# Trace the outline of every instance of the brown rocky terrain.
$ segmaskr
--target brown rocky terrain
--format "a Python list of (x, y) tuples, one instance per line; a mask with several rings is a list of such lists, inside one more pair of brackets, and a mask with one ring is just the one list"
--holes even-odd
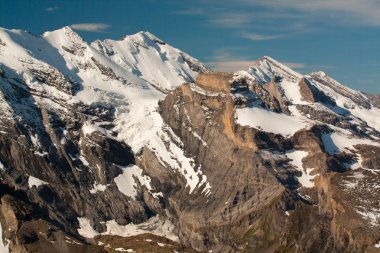
[(380, 107), (380, 95), (378, 94), (374, 94), (366, 93), (364, 92), (365, 95), (370, 98), (374, 105), (378, 107), (379, 109)]
[[(207, 235), (207, 246), (219, 251), (238, 250), (252, 250), (260, 252), (276, 248), (281, 252), (290, 251), (300, 247), (303, 251), (338, 252), (344, 249), (358, 252), (370, 247), (370, 243), (352, 239), (347, 241), (337, 230), (350, 231), (343, 233), (358, 234), (357, 227), (352, 227), (344, 219), (337, 221), (335, 217), (340, 217), (339, 205), (347, 206), (334, 198), (341, 195), (334, 190), (335, 181), (330, 181), (335, 171), (345, 171), (336, 166), (341, 162), (335, 157), (326, 156), (319, 133), (324, 130), (315, 128), (310, 131), (298, 132), (290, 139), (284, 139), (249, 128), (244, 128), (234, 123), (234, 108), (232, 98), (222, 91), (226, 89), (216, 89), (215, 84), (222, 82), (214, 76), (201, 76), (200, 79), (205, 90), (201, 90), (192, 84), (185, 84), (167, 96), (161, 104), (161, 109), (164, 119), (180, 138), (184, 141), (185, 147), (202, 165), (202, 169), (208, 177), (213, 188), (206, 205), (198, 211), (188, 207), (179, 214), (181, 229), (190, 237), (201, 239)], [(316, 182), (316, 188), (302, 193), (312, 197), (306, 201), (296, 195), (291, 169), (281, 174), (285, 161), (268, 162), (264, 160), (260, 152), (274, 147), (278, 153), (293, 148), (310, 152), (303, 162), (306, 166), (316, 168), (320, 174)], [(188, 129), (201, 129), (199, 135), (208, 145), (202, 147), (202, 142), (194, 137)], [(369, 238), (375, 232), (372, 230), (360, 231), (362, 238)], [(217, 154), (234, 154), (231, 156), (216, 156), (204, 149), (219, 150)], [(216, 83), (208, 88), (205, 84), (205, 80)], [(292, 210), (290, 217), (285, 214), (286, 210)], [(187, 218), (186, 212), (191, 212), (191, 216)], [(191, 245), (197, 247), (196, 243), (190, 241)], [(220, 231), (230, 231), (228, 235)], [(219, 75), (223, 81), (225, 75)], [(189, 115), (182, 119), (180, 115), (185, 115)], [(198, 249), (205, 249), (200, 244)], [(228, 244), (222, 247), (221, 242)], [(368, 240), (374, 242), (376, 238)]]

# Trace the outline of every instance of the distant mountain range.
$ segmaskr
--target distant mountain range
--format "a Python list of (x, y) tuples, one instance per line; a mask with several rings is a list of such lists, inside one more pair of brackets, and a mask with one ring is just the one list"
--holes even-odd
[(230, 73), (215, 72), (199, 61), (148, 32), (140, 32), (117, 41), (107, 40), (87, 43), (69, 27), (36, 36), (26, 31), (0, 29), (0, 215), (1, 229), (0, 252), (292, 252), (380, 252), (380, 96), (352, 90), (322, 72), (302, 75), (266, 55), (248, 69)]

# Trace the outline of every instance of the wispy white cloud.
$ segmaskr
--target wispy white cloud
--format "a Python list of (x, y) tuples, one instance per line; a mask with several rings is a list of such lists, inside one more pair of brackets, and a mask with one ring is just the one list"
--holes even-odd
[(226, 13), (222, 15), (210, 15), (209, 18), (208, 25), (216, 27), (229, 28), (240, 28), (245, 26), (250, 23), (252, 18), (250, 15), (233, 13)]
[(206, 14), (206, 12), (204, 8), (187, 8), (189, 9), (177, 10), (179, 11), (174, 11), (175, 14), (192, 15), (202, 15)]
[(302, 63), (292, 62), (283, 62), (281, 63), (287, 66), (292, 69), (303, 69), (307, 66), (306, 65)]
[(243, 32), (245, 33), (241, 33), (241, 37), (246, 38), (253, 41), (259, 41), (272, 40), (277, 39), (283, 37), (283, 35), (266, 35), (254, 33), (249, 33)]
[(75, 30), (81, 31), (96, 32), (104, 32), (107, 28), (111, 27), (110, 25), (103, 23), (81, 23), (77, 24), (74, 24), (70, 25), (71, 28)]
[(243, 57), (239, 59), (235, 56), (240, 53), (241, 53), (242, 49), (240, 48), (220, 48), (222, 49), (217, 49), (213, 50), (212, 55), (213, 56), (209, 57), (209, 62), (205, 63), (208, 65), (213, 69), (217, 71), (225, 71), (229, 72), (230, 71), (232, 72), (240, 70), (246, 69), (254, 63), (256, 61), (252, 61), (244, 59)]
[[(201, 3), (196, 7), (191, 7), (172, 12), (175, 14), (182, 15), (200, 16), (206, 20), (201, 25), (213, 28), (228, 29), (236, 30), (238, 34), (241, 31), (249, 31), (253, 34), (255, 33), (251, 31), (266, 31), (288, 33), (294, 33), (315, 31), (317, 29), (310, 27), (305, 22), (306, 18), (302, 16), (302, 22), (299, 22), (300, 16), (296, 17), (293, 13), (276, 10), (269, 11), (268, 8), (264, 11), (258, 11), (253, 8), (242, 0), (238, 1), (232, 8), (228, 8), (228, 5), (223, 5), (224, 0), (220, 0), (222, 3)], [(252, 40), (267, 40), (281, 37), (283, 36), (261, 36), (261, 32), (256, 35), (249, 36), (248, 33), (244, 36)], [(283, 22), (285, 20), (288, 22)]]
[(311, 1), (307, 0), (273, 0), (269, 1), (255, 0), (236, 0), (232, 3), (228, 0), (210, 1), (196, 0), (197, 6), (175, 12), (178, 14), (203, 16), (206, 20), (206, 25), (217, 28), (237, 28), (246, 31), (258, 31), (259, 35), (263, 30), (284, 31), (288, 31), (294, 33), (317, 32), (323, 30), (324, 27), (323, 22), (329, 26), (380, 26), (380, 0), (315, 0)]
[(219, 28), (237, 28), (242, 27), (250, 23), (252, 19), (252, 15), (248, 13), (236, 12), (232, 10), (227, 9), (217, 4), (213, 5), (207, 5), (207, 4), (200, 7), (192, 7), (185, 9), (180, 10), (173, 12), (176, 14), (185, 15), (202, 16), (206, 18), (206, 22), (205, 25), (214, 27)]
[[(245, 49), (244, 48), (236, 47), (232, 48), (224, 48), (216, 49), (212, 51), (212, 55), (209, 57), (209, 61), (212, 62), (222, 62), (233, 61), (236, 59), (236, 55), (240, 55), (241, 51)], [(239, 59), (242, 60), (244, 59)]]
[(60, 8), (56, 6), (51, 6), (49, 7), (48, 7), (44, 10), (51, 13), (54, 12)]
[(311, 15), (315, 18), (325, 17), (330, 20), (334, 20), (340, 23), (345, 23), (367, 25), (380, 25), (380, 1), (376, 0), (315, 0), (311, 1), (299, 0), (286, 0), (288, 1), (278, 0), (265, 1), (255, 0), (236, 0), (242, 4), (257, 5), (264, 6), (273, 10), (281, 11), (288, 14), (290, 10), (295, 10), (299, 13), (293, 13), (295, 16), (305, 14), (305, 13)]

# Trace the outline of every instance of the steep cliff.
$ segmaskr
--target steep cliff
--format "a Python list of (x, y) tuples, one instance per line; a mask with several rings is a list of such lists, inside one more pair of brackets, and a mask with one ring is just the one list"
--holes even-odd
[[(351, 210), (349, 216), (352, 222), (342, 219), (342, 213), (348, 212), (352, 207), (343, 196), (347, 197), (337, 186), (352, 176), (347, 174), (352, 172), (342, 164), (347, 157), (345, 153), (333, 156), (327, 152), (325, 136), (332, 130), (323, 124), (306, 125), (287, 138), (255, 128), (239, 125), (236, 120), (236, 108), (242, 109), (241, 103), (236, 106), (236, 96), (241, 96), (243, 88), (232, 75), (216, 74), (210, 75), (199, 75), (196, 84), (185, 84), (169, 94), (159, 106), (164, 120), (183, 141), (185, 150), (191, 155), (207, 177), (211, 187), (204, 204), (198, 203), (195, 195), (191, 202), (181, 205), (183, 198), (178, 198), (175, 205), (181, 231), (192, 246), (201, 250), (232, 251), (242, 251), (269, 252), (277, 249), (280, 253), (297, 249), (308, 252), (340, 252), (345, 249), (353, 252), (364, 251), (373, 247), (380, 229), (376, 225), (359, 233), (358, 228), (367, 222), (353, 222), (359, 215)], [(268, 92), (266, 96), (256, 97), (262, 104), (276, 97)], [(226, 82), (226, 78), (230, 79), (230, 92), (221, 83)], [(367, 186), (367, 193), (376, 198), (376, 192), (369, 193), (374, 189)], [(268, 114), (266, 119), (276, 125), (275, 119)], [(347, 239), (352, 233), (359, 237)], [(376, 209), (376, 203), (369, 204)], [(367, 146), (371, 149), (378, 149), (373, 146)]]

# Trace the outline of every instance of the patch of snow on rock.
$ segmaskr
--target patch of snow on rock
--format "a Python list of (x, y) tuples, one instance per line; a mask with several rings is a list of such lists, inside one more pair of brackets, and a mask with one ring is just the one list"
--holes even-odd
[[(120, 225), (115, 222), (117, 221), (111, 220), (107, 221), (106, 224), (107, 230), (100, 235), (117, 235), (122, 237), (126, 237), (138, 235), (146, 233), (150, 233), (159, 236), (165, 237), (169, 239), (174, 241), (179, 242), (179, 238), (175, 233), (175, 228), (173, 224), (168, 220), (163, 220), (158, 215), (151, 218), (145, 222), (140, 224), (135, 224), (131, 223), (126, 225)], [(92, 228), (88, 219), (83, 217), (78, 219), (80, 226), (78, 233), (84, 237), (88, 238), (92, 238), (100, 234)]]
[(82, 127), (83, 134), (86, 136), (91, 135), (93, 132), (98, 131), (103, 132), (104, 130), (88, 122), (86, 122)]
[[(143, 175), (143, 170), (137, 166), (136, 165), (132, 165), (124, 168), (121, 169), (123, 169), (123, 173), (114, 178), (114, 180), (120, 192), (124, 193), (123, 194), (132, 198), (136, 198), (137, 192), (136, 188), (137, 188), (136, 182), (136, 178), (140, 184), (144, 186), (150, 191), (152, 190), (151, 183), (150, 185), (151, 180), (147, 175)], [(163, 194), (161, 193), (155, 193), (157, 194), (152, 195), (156, 197)]]
[(368, 210), (364, 210), (362, 211), (356, 210), (357, 213), (361, 215), (365, 220), (369, 221), (372, 226), (380, 226), (380, 208), (376, 208), (378, 209), (373, 209), (369, 211)]
[(298, 80), (297, 82), (293, 82), (284, 80), (281, 83), (281, 87), (283, 88), (285, 95), (292, 103), (297, 104), (310, 104), (307, 102), (303, 101), (303, 100), (298, 83)]
[(78, 218), (79, 223), (80, 227), (78, 230), (78, 233), (82, 236), (88, 238), (92, 238), (100, 234), (91, 227), (90, 222), (87, 218), (81, 217), (82, 218)]
[(3, 238), (2, 234), (3, 236), (1, 224), (0, 222), (0, 253), (9, 253), (9, 247), (7, 242), (5, 243), (4, 244)]
[(90, 193), (94, 194), (95, 193), (99, 191), (103, 191), (101, 192), (105, 191), (105, 190), (107, 187), (107, 185), (105, 185), (94, 183), (93, 187), (94, 188), (90, 190)]
[(28, 181), (29, 188), (32, 188), (34, 186), (37, 188), (42, 185), (47, 185), (48, 183), (35, 177), (31, 176), (29, 176)]
[(117, 248), (115, 248), (115, 251), (126, 252), (132, 252), (134, 251), (129, 251), (121, 247)]
[(354, 189), (358, 186), (360, 181), (366, 177), (360, 172), (355, 172), (353, 175), (349, 176), (346, 177), (351, 179), (349, 180), (351, 181), (345, 180), (343, 180), (343, 184), (346, 188), (350, 189)]
[[(207, 176), (203, 174), (200, 168), (196, 169), (194, 159), (186, 156), (182, 147), (183, 143), (168, 126), (164, 125), (161, 131), (156, 134), (151, 140), (148, 147), (155, 152), (163, 166), (169, 165), (173, 169), (178, 171), (186, 178), (187, 185), (190, 189), (189, 193), (191, 194), (196, 188), (203, 186), (204, 188), (202, 192), (207, 194), (210, 192), (211, 186), (207, 181)], [(170, 138), (174, 138), (176, 140), (175, 142)]]
[(313, 179), (314, 179), (316, 175), (310, 175), (313, 170), (312, 168), (304, 168), (303, 166), (302, 159), (306, 157), (308, 154), (308, 152), (297, 150), (299, 151), (286, 152), (286, 156), (293, 161), (291, 161), (292, 165), (296, 166), (298, 170), (302, 172), (302, 176), (298, 178), (299, 183), (304, 187), (309, 188), (314, 187), (314, 184)]
[(80, 155), (82, 156), (79, 156), (79, 160), (83, 163), (83, 165), (87, 166), (91, 165), (89, 163), (84, 156)]
[(40, 147), (39, 140), (38, 139), (38, 135), (37, 134), (35, 135), (30, 135), (31, 140), (34, 146), (36, 147)]

